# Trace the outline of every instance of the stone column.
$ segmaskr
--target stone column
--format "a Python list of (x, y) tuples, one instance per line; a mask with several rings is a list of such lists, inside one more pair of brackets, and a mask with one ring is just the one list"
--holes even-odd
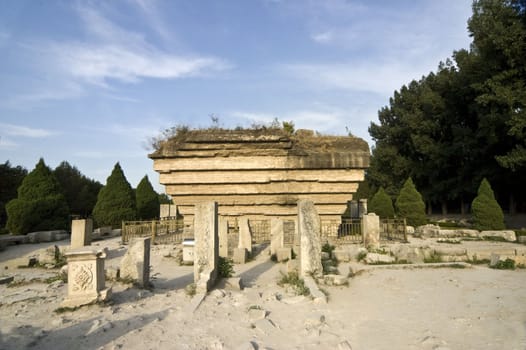
[(367, 199), (360, 199), (359, 202), (359, 217), (364, 217), (362, 216), (367, 215), (367, 210), (368, 212), (367, 205)]
[(219, 220), (219, 225), (218, 229), (219, 235), (219, 256), (224, 258), (228, 258), (228, 221), (226, 217), (220, 215)]
[(218, 209), (216, 202), (203, 202), (195, 205), (194, 228), (195, 245), (194, 250), (194, 281), (196, 284), (196, 289), (198, 293), (205, 293), (210, 290), (215, 283), (218, 275), (217, 267), (218, 267), (219, 248), (218, 229), (218, 221), (217, 217)]
[(354, 200), (352, 200), (348, 202), (348, 204), (350, 213), (350, 217), (353, 219), (358, 218), (359, 216), (359, 210), (358, 201)]
[(300, 238), (300, 274), (302, 277), (311, 276), (317, 277), (323, 275), (323, 270), (321, 262), (321, 242), (320, 238), (321, 228), (320, 219), (313, 202), (306, 200), (300, 200), (298, 203), (298, 227)]
[(362, 216), (362, 232), (364, 244), (366, 248), (378, 249), (380, 244), (379, 245), (380, 239), (380, 221), (378, 216), (373, 213)]
[(120, 269), (120, 277), (133, 279), (136, 284), (143, 288), (147, 288), (150, 284), (149, 280), (150, 274), (150, 255), (151, 237), (146, 238), (135, 238), (130, 241), (129, 248), (121, 262)]
[(169, 217), (170, 215), (170, 204), (160, 204), (160, 217), (161, 219), (165, 219)]
[(251, 255), (252, 251), (252, 239), (249, 225), (248, 218), (246, 217), (240, 217), (238, 221), (239, 227), (239, 239), (238, 248), (245, 248)]
[(111, 296), (111, 288), (105, 288), (104, 261), (106, 256), (106, 252), (102, 250), (98, 250), (90, 247), (82, 247), (65, 253), (68, 264), (68, 295), (61, 305), (63, 307), (76, 307), (106, 300)]
[(276, 255), (278, 250), (279, 249), (284, 247), (284, 238), (283, 219), (275, 217), (277, 218), (271, 218), (271, 242), (270, 251), (271, 255)]
[(92, 219), (83, 219), (81, 220), (72, 220), (71, 237), (71, 241), (70, 248), (75, 249), (91, 245), (91, 234), (93, 230), (93, 223)]

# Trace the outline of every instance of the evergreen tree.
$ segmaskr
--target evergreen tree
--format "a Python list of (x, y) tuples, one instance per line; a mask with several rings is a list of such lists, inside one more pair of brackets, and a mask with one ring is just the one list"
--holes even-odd
[(503, 211), (495, 199), (493, 191), (489, 182), (484, 177), (479, 187), (477, 196), (472, 203), (472, 211), (475, 228), (479, 230), (501, 230), (505, 228)]
[(18, 197), (9, 202), (6, 207), (8, 216), (7, 227), (11, 233), (20, 234), (24, 234), (33, 231), (59, 229), (64, 229), (68, 227), (69, 219), (69, 211), (67, 203), (59, 183), (49, 167), (45, 164), (43, 159), (40, 159), (35, 168), (25, 177), (17, 191)]
[(368, 212), (377, 214), (381, 218), (392, 218), (395, 216), (395, 212), (393, 206), (391, 197), (386, 193), (382, 186), (375, 194), (372, 198), (368, 205)]
[(136, 191), (136, 197), (137, 215), (139, 219), (143, 220), (147, 220), (151, 219), (158, 218), (160, 213), (160, 208), (159, 195), (155, 191), (152, 186), (147, 176), (144, 176), (138, 185)]
[(104, 226), (121, 227), (122, 221), (133, 220), (136, 218), (136, 208), (133, 190), (126, 178), (119, 163), (116, 163), (111, 174), (107, 179), (106, 184), (99, 192), (97, 202), (93, 210), (93, 218), (98, 226)]
[(425, 210), (425, 205), (420, 194), (417, 190), (411, 178), (408, 178), (404, 184), (397, 199), (395, 204), (397, 209), (398, 215), (401, 217), (406, 218), (408, 225), (415, 226), (419, 226), (424, 225), (427, 221)]
[(6, 225), (7, 217), (5, 207), (8, 202), (13, 199), (17, 198), (17, 190), (25, 176), (27, 175), (27, 170), (20, 166), (12, 167), (9, 161), (7, 161), (3, 164), (0, 164), (0, 231)]

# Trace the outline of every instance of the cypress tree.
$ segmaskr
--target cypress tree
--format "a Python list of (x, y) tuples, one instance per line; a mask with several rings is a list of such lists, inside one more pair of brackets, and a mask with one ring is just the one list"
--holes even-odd
[(136, 211), (135, 198), (133, 190), (126, 178), (119, 163), (116, 163), (111, 174), (107, 179), (106, 184), (99, 192), (96, 205), (93, 210), (93, 218), (98, 226), (104, 226), (121, 227), (122, 221), (133, 220), (136, 218)]
[(395, 215), (391, 197), (386, 193), (382, 186), (375, 194), (369, 203), (368, 208), (368, 212), (374, 213), (378, 215), (379, 217), (384, 218), (393, 218)]
[(159, 217), (160, 208), (159, 195), (155, 191), (152, 186), (147, 176), (144, 176), (138, 185), (136, 191), (136, 195), (137, 217), (142, 220), (147, 220), (157, 218)]
[(67, 202), (62, 192), (62, 188), (51, 170), (41, 158), (33, 170), (25, 177), (17, 191), (18, 197), (10, 201), (6, 206), (7, 216), (8, 214), (7, 227), (11, 233), (20, 234), (25, 234), (32, 231), (36, 231), (58, 229), (67, 229), (69, 220), (69, 211)]
[(415, 226), (420, 226), (426, 224), (427, 220), (425, 212), (425, 204), (420, 193), (417, 190), (411, 178), (408, 178), (405, 182), (398, 196), (395, 204), (397, 209), (398, 215), (401, 217), (406, 218), (408, 225)]
[(475, 228), (479, 230), (500, 230), (505, 229), (504, 218), (503, 212), (500, 206), (496, 200), (493, 191), (489, 182), (485, 177), (481, 182), (481, 183), (478, 189), (478, 195), (474, 199), (472, 203), (472, 211)]

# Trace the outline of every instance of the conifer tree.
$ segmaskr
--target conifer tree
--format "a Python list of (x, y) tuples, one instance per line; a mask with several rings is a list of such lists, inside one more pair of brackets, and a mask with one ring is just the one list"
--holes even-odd
[(408, 225), (415, 226), (420, 226), (425, 224), (427, 220), (425, 212), (425, 204), (420, 193), (417, 190), (411, 178), (408, 178), (405, 182), (395, 203), (399, 217), (406, 218)]
[(136, 218), (136, 208), (133, 190), (126, 178), (119, 163), (116, 163), (111, 174), (107, 179), (106, 184), (100, 191), (98, 195), (97, 202), (93, 210), (93, 215), (96, 225), (101, 226), (121, 227), (122, 221), (133, 220)]
[(382, 186), (375, 194), (369, 203), (368, 208), (368, 212), (374, 213), (378, 215), (379, 217), (384, 218), (393, 218), (395, 215), (394, 207), (393, 206), (391, 197), (386, 193)]
[(41, 158), (33, 170), (25, 177), (17, 191), (18, 197), (10, 201), (6, 206), (7, 216), (8, 214), (7, 227), (11, 233), (18, 234), (25, 234), (29, 232), (36, 231), (58, 229), (67, 229), (69, 220), (69, 211), (67, 203), (59, 183), (51, 170)]
[(501, 230), (505, 228), (503, 211), (495, 198), (493, 191), (489, 182), (485, 177), (481, 182), (478, 190), (478, 194), (472, 202), (472, 211), (475, 228), (479, 230)]
[(147, 176), (144, 176), (138, 185), (136, 191), (136, 195), (137, 217), (142, 220), (147, 220), (157, 218), (159, 217), (160, 208), (159, 195), (155, 191), (152, 186)]

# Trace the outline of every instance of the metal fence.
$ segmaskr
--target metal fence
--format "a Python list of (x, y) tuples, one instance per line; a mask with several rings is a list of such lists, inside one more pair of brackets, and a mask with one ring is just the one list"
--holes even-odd
[(122, 224), (122, 243), (127, 244), (132, 238), (143, 237), (152, 237), (152, 244), (156, 243), (159, 244), (173, 244), (182, 243), (184, 234), (184, 224), (182, 219), (170, 219), (169, 220), (151, 221), (124, 221)]
[(392, 241), (407, 242), (406, 225), (406, 219), (380, 219), (380, 241)]
[(266, 243), (270, 243), (271, 239), (271, 233), (270, 220), (249, 220), (249, 226), (252, 238), (252, 243), (257, 244)]
[(362, 235), (361, 220), (359, 219), (350, 219), (342, 222), (338, 221), (321, 221), (321, 238), (322, 242), (328, 242), (332, 244), (359, 243), (362, 243), (363, 239)]

